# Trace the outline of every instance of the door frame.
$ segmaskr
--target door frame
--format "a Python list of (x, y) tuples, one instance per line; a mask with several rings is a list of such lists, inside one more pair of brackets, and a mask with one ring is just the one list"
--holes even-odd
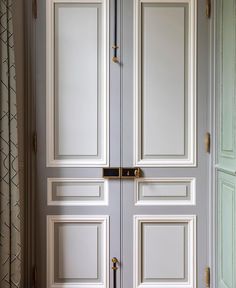
[[(25, 60), (25, 90), (24, 105), (25, 109), (24, 122), (24, 150), (25, 154), (24, 159), (24, 230), (24, 251), (23, 286), (29, 288), (36, 287), (35, 282), (36, 275), (35, 264), (35, 208), (37, 208), (35, 201), (35, 188), (36, 160), (34, 147), (36, 123), (35, 114), (35, 89), (36, 85), (35, 64), (35, 24), (37, 20), (34, 18), (35, 8), (37, 11), (37, 1), (46, 1), (44, 0), (25, 0), (24, 5), (25, 21), (24, 26), (25, 36), (24, 34)], [(217, 207), (216, 186), (216, 153), (217, 149), (216, 142), (216, 99), (215, 92), (216, 75), (215, 71), (216, 51), (216, 8), (215, 1), (212, 1), (211, 14), (209, 21), (209, 82), (208, 101), (209, 105), (208, 109), (209, 113), (208, 119), (209, 131), (211, 135), (211, 149), (209, 165), (209, 243), (209, 266), (211, 269), (211, 287), (216, 287), (216, 244), (217, 226), (216, 211)]]

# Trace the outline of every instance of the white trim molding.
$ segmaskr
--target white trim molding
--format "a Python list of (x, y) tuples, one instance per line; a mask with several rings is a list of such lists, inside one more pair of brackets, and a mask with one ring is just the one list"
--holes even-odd
[[(46, 159), (47, 167), (105, 167), (109, 165), (109, 0), (47, 0), (46, 3), (46, 151)], [(101, 39), (99, 40), (101, 44), (101, 70), (98, 72), (101, 79), (99, 86), (100, 86), (101, 107), (101, 126), (98, 132), (101, 132), (101, 140), (98, 141), (101, 142), (100, 155), (88, 155), (88, 157), (84, 155), (75, 155), (75, 157), (68, 157), (65, 155), (59, 158), (55, 156), (56, 152), (55, 144), (56, 140), (55, 133), (55, 90), (54, 86), (55, 80), (54, 70), (55, 64), (54, 56), (55, 52), (54, 34), (55, 18), (55, 4), (62, 4), (101, 4)]]
[[(51, 215), (47, 217), (47, 288), (85, 288), (105, 288), (109, 287), (109, 216), (99, 215), (92, 215), (94, 216), (86, 215)], [(55, 270), (54, 264), (55, 258), (54, 252), (55, 240), (54, 236), (55, 230), (55, 224), (59, 223), (96, 223), (102, 225), (102, 229), (101, 236), (103, 240), (102, 247), (102, 255), (100, 255), (102, 262), (102, 266), (101, 268), (103, 272), (101, 282), (97, 283), (81, 282), (72, 282), (56, 283), (54, 278)]]
[[(164, 288), (162, 287), (169, 288), (196, 288), (196, 248), (196, 215), (134, 215), (134, 227), (133, 231), (134, 235), (133, 260), (134, 266), (133, 278), (134, 288)], [(185, 243), (187, 250), (187, 272), (183, 281), (176, 281), (172, 278), (171, 281), (154, 281), (156, 280), (146, 282), (142, 281), (142, 227), (144, 223), (153, 224), (165, 224), (172, 223), (187, 225), (187, 243)]]
[[(196, 178), (192, 177), (181, 177), (171, 178), (165, 177), (167, 178), (143, 178), (135, 179), (135, 206), (161, 206), (170, 205), (170, 206), (174, 205), (179, 206), (196, 205)], [(159, 186), (165, 187), (164, 192), (160, 191), (161, 195), (153, 195), (151, 200), (150, 197), (145, 197), (142, 199), (140, 199), (140, 194), (142, 189), (140, 185), (151, 186), (157, 185), (156, 186), (157, 189), (159, 184)], [(185, 191), (185, 195), (178, 195), (177, 191), (174, 196), (170, 193), (166, 194), (165, 192), (168, 191), (168, 187), (172, 187), (171, 191), (176, 188), (176, 191), (181, 184), (181, 189)], [(155, 192), (155, 187), (153, 187), (152, 191)], [(147, 195), (150, 196), (152, 195)]]
[[(82, 178), (47, 178), (47, 200), (48, 206), (108, 206), (108, 180), (104, 179), (96, 178), (92, 179), (88, 178), (80, 179)], [(79, 200), (64, 200), (63, 197), (67, 197), (66, 192), (62, 195), (62, 199), (54, 199), (53, 194), (53, 184), (56, 183), (61, 185), (66, 184), (64, 185), (72, 184), (78, 186), (78, 191), (79, 189), (82, 193), (81, 186), (88, 186), (97, 188), (99, 195), (96, 195), (96, 199), (90, 194), (88, 188), (80, 197), (79, 192), (73, 198), (77, 197)], [(86, 201), (81, 199), (85, 197)]]
[[(197, 139), (196, 134), (197, 129), (196, 124), (196, 71), (197, 67), (196, 63), (197, 31), (197, 0), (135, 0), (134, 3), (134, 82), (134, 88), (133, 86), (134, 94), (134, 166), (147, 167), (194, 167), (197, 165), (196, 160), (196, 143)], [(187, 103), (186, 112), (186, 117), (185, 121), (187, 124), (185, 135), (186, 141), (185, 146), (185, 151), (184, 155), (160, 155), (152, 155), (155, 157), (143, 156), (142, 129), (142, 69), (141, 65), (142, 61), (142, 53), (141, 49), (142, 45), (141, 41), (142, 37), (142, 18), (141, 13), (143, 4), (157, 4), (168, 5), (175, 4), (182, 5), (187, 5), (188, 13), (188, 21), (186, 30), (188, 34), (187, 49), (188, 47), (188, 60), (186, 77), (187, 84), (186, 99)]]

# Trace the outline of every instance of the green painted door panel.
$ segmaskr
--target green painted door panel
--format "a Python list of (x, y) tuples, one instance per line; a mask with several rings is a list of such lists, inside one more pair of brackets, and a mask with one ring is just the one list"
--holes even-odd
[(219, 171), (218, 176), (218, 228), (218, 265), (218, 282), (220, 288), (231, 288), (235, 287), (234, 275), (235, 267), (235, 253), (234, 249), (235, 237), (235, 231), (234, 227), (235, 223), (235, 196), (236, 178), (233, 176)]
[(218, 123), (217, 127), (219, 127), (218, 136), (218, 162), (221, 167), (236, 171), (236, 157), (235, 134), (236, 107), (235, 104), (235, 67), (236, 69), (235, 60), (236, 62), (235, 53), (236, 46), (235, 43), (235, 27), (236, 23), (235, 18), (235, 1), (231, 0), (223, 1), (218, 1), (217, 28), (218, 37), (217, 38), (218, 43), (217, 44), (218, 51), (217, 60), (217, 80), (218, 85), (217, 89), (218, 103)]
[(236, 70), (236, 16), (236, 0), (216, 0), (217, 8), (216, 45), (216, 73), (217, 77), (216, 82), (216, 102), (217, 106), (216, 113), (217, 141), (217, 187), (217, 235), (216, 239), (217, 255), (217, 288), (236, 288), (236, 283), (235, 246), (236, 240), (235, 233), (236, 213), (235, 209), (236, 205), (236, 141), (236, 102), (235, 96), (236, 88), (235, 84)]

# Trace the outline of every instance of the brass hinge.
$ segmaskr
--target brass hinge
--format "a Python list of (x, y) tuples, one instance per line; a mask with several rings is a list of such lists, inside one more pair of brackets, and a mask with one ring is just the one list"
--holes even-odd
[(205, 270), (205, 282), (206, 288), (210, 288), (210, 267), (206, 267)]
[(211, 17), (211, 0), (206, 0), (206, 17), (209, 18)]
[(37, 270), (35, 265), (33, 268), (32, 277), (33, 287), (36, 288), (37, 286), (36, 282), (37, 284)]
[(32, 0), (32, 10), (34, 19), (37, 19), (38, 13), (37, 0)]
[(210, 153), (211, 141), (211, 136), (209, 132), (208, 131), (205, 135), (204, 143), (205, 145), (205, 151), (208, 153)]
[(33, 149), (36, 154), (37, 152), (37, 134), (38, 133), (34, 132), (33, 137)]

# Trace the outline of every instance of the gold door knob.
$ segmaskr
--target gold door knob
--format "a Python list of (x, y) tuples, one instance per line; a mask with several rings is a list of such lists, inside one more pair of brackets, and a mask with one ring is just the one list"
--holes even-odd
[(117, 258), (115, 257), (112, 258), (112, 263), (118, 263), (119, 262)]
[(113, 257), (112, 259), (113, 267), (112, 265), (112, 270), (117, 270), (118, 269), (117, 264), (118, 263), (119, 263), (118, 259), (115, 257)]

